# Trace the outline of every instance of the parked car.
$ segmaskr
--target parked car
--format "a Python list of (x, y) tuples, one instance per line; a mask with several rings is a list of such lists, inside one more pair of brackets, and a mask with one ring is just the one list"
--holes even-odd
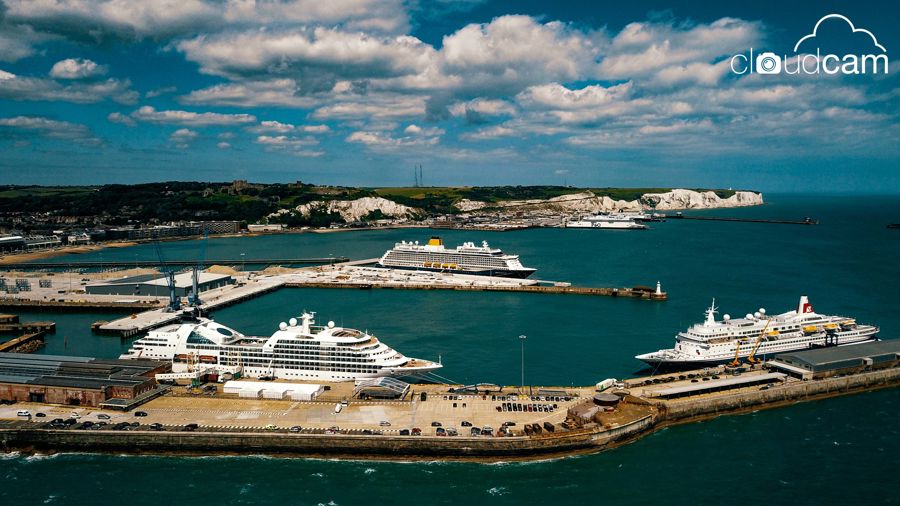
[(17, 412), (17, 416), (22, 417), (31, 417), (31, 415), (30, 411), (26, 410), (18, 410)]
[(163, 430), (164, 426), (160, 423), (153, 423), (149, 425), (149, 430), (159, 431)]
[(404, 436), (409, 436), (411, 432), (410, 433), (410, 429), (402, 429), (399, 431), (399, 435)]
[(302, 427), (300, 426), (293, 426), (288, 430), (293, 433), (298, 433), (302, 431)]
[(379, 425), (383, 427), (390, 427), (391, 425), (391, 423), (390, 422), (386, 420), (381, 420), (383, 421), (380, 421)]
[(461, 426), (466, 427), (472, 427), (473, 425), (471, 422), (467, 421), (462, 421), (461, 424)]
[(184, 431), (189, 431), (191, 432), (197, 430), (199, 427), (199, 425), (195, 423), (186, 424), (183, 428)]
[(103, 413), (101, 413), (97, 415), (97, 418), (101, 420), (110, 420), (111, 418), (111, 416), (107, 414)]
[(434, 420), (431, 424), (432, 427), (440, 427), (442, 426), (441, 422), (435, 421)]
[(149, 415), (144, 411), (135, 411), (134, 414), (134, 416), (139, 417), (145, 417)]
[(41, 412), (39, 412), (35, 414), (36, 417), (41, 418), (47, 417), (46, 416), (46, 414)]

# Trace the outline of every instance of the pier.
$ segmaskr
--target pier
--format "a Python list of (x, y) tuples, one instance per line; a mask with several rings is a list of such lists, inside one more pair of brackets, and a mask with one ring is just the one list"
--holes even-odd
[(665, 215), (667, 219), (677, 219), (694, 220), (715, 221), (738, 222), (760, 223), (777, 224), (802, 225), (818, 225), (818, 220), (807, 217), (802, 220), (765, 219), (726, 217), (687, 215), (680, 213), (670, 214)]
[(25, 309), (38, 311), (47, 310), (55, 312), (103, 311), (115, 312), (144, 311), (162, 306), (161, 300), (139, 300), (119, 301), (96, 299), (87, 300), (83, 299), (60, 299), (56, 300), (34, 299), (22, 297), (14, 298), (0, 298), (0, 308), (13, 309)]
[(0, 267), (6, 270), (73, 269), (122, 269), (143, 267), (150, 268), (156, 268), (161, 266), (172, 267), (192, 267), (196, 265), (207, 267), (214, 265), (229, 265), (233, 266), (252, 265), (318, 265), (339, 263), (349, 261), (347, 257), (329, 257), (325, 258), (284, 258), (262, 259), (249, 258), (192, 260), (168, 260), (161, 262), (155, 259), (120, 261), (101, 261), (97, 260), (66, 262), (5, 262), (0, 259)]
[[(352, 383), (334, 383), (319, 399), (301, 401), (237, 397), (233, 394), (192, 395), (177, 387), (167, 395), (147, 400), (140, 409), (146, 413), (137, 429), (117, 430), (113, 424), (137, 420), (128, 412), (48, 405), (20, 400), (16, 406), (0, 406), (0, 443), (6, 451), (28, 448), (40, 451), (80, 451), (208, 455), (257, 453), (278, 456), (321, 456), (391, 459), (424, 458), (498, 460), (544, 458), (608, 450), (672, 425), (896, 386), (900, 385), (900, 362), (896, 358), (890, 362), (862, 366), (834, 375), (804, 380), (778, 372), (764, 365), (749, 365), (731, 370), (721, 367), (623, 380), (624, 388), (613, 387), (598, 394), (594, 386), (504, 387), (488, 392), (467, 392), (447, 384), (417, 384), (409, 395), (397, 400), (365, 400), (351, 397)], [(78, 430), (86, 418), (101, 412), (110, 415), (109, 425), (96, 430)], [(68, 416), (75, 409), (82, 417), (71, 427), (50, 426), (46, 419)], [(45, 419), (24, 420), (16, 415), (18, 409), (46, 412)], [(333, 410), (336, 402), (350, 400), (340, 411)], [(479, 432), (485, 427), (493, 429), (487, 436)], [(453, 435), (442, 431), (453, 427)], [(386, 427), (380, 420), (391, 421)]]
[[(201, 294), (203, 302), (202, 309), (208, 311), (224, 307), (280, 289), (284, 285), (284, 281), (276, 276), (261, 276), (251, 279), (243, 280), (237, 284), (210, 290)], [(98, 333), (120, 335), (127, 338), (180, 320), (181, 312), (168, 311), (164, 308), (159, 308), (128, 316), (98, 325), (93, 329)]]
[(657, 293), (651, 288), (634, 287), (630, 288), (613, 288), (566, 286), (516, 285), (475, 285), (453, 284), (386, 283), (344, 282), (323, 282), (289, 281), (284, 284), (285, 287), (302, 288), (371, 289), (428, 290), (478, 291), (497, 292), (515, 292), (557, 294), (587, 295), (635, 298), (660, 301), (667, 300), (667, 293), (661, 291)]
[(31, 332), (6, 342), (0, 343), (0, 352), (5, 352), (28, 353), (32, 352), (44, 344), (44, 339), (47, 332), (43, 330), (40, 330)]

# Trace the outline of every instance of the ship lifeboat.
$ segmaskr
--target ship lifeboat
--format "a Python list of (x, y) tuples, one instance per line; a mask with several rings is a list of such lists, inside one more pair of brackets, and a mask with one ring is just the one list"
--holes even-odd
[(817, 332), (818, 328), (815, 326), (807, 326), (803, 327), (803, 332), (806, 334), (812, 334)]
[(208, 355), (201, 355), (198, 360), (202, 363), (214, 364), (218, 362), (217, 357)]
[(829, 323), (824, 325), (824, 328), (828, 330), (834, 330), (838, 328), (838, 325), (833, 323)]
[(188, 360), (188, 355), (184, 354), (177, 354), (179, 355), (175, 355), (173, 361), (176, 362), (187, 362)]

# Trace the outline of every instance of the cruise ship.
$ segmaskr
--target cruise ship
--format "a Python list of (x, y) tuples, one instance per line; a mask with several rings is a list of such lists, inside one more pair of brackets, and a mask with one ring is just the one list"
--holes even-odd
[(583, 217), (582, 219), (570, 221), (565, 224), (566, 228), (595, 228), (606, 229), (629, 230), (643, 230), (649, 228), (644, 224), (637, 221), (645, 221), (646, 215), (642, 214), (638, 215), (634, 215), (625, 213), (610, 213), (608, 214), (600, 214)]
[(376, 265), (380, 267), (396, 269), (421, 270), (513, 278), (526, 278), (537, 270), (523, 266), (517, 255), (504, 254), (500, 249), (490, 247), (486, 240), (479, 246), (472, 242), (467, 242), (452, 249), (445, 248), (440, 237), (431, 237), (427, 244), (420, 245), (418, 241), (412, 242), (402, 241), (386, 252)]
[(752, 362), (779, 353), (816, 347), (849, 345), (874, 340), (879, 330), (876, 326), (858, 324), (853, 318), (817, 314), (806, 296), (801, 296), (797, 309), (773, 316), (767, 315), (764, 307), (742, 318), (732, 318), (726, 313), (721, 320), (716, 320), (717, 309), (714, 302), (706, 311), (706, 321), (694, 325), (677, 335), (675, 347), (641, 355), (634, 357), (654, 367), (669, 369), (684, 369), (736, 362), (742, 358)]
[(239, 368), (244, 376), (257, 378), (329, 381), (350, 381), (387, 376), (396, 377), (417, 377), (441, 368), (441, 364), (431, 361), (406, 357), (367, 332), (338, 326), (331, 322), (324, 326), (315, 326), (314, 313), (303, 312), (298, 323), (296, 318), (280, 323), (279, 329), (269, 337), (248, 336), (210, 319), (197, 317), (150, 332), (148, 336), (135, 341), (122, 359), (142, 358), (172, 361), (173, 372), (192, 372), (204, 367), (231, 370)]

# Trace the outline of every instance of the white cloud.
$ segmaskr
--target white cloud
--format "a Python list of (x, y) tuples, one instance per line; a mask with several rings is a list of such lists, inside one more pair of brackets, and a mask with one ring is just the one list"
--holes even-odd
[(117, 123), (126, 125), (131, 127), (136, 126), (136, 122), (130, 117), (119, 112), (114, 112), (107, 115), (107, 120), (113, 123)]
[(256, 138), (255, 142), (265, 147), (266, 151), (284, 153), (300, 157), (318, 157), (325, 154), (324, 150), (312, 149), (308, 149), (319, 145), (319, 141), (313, 137), (301, 137), (282, 135), (273, 136), (265, 135), (261, 135)]
[(51, 79), (29, 77), (12, 74), (8, 72), (0, 71), (0, 99), (23, 101), (61, 101), (79, 103), (93, 103), (109, 100), (124, 104), (134, 104), (139, 96), (131, 87), (130, 81), (126, 80), (108, 79), (103, 81), (77, 82), (67, 85), (63, 85)]
[(6, 129), (16, 137), (24, 133), (34, 133), (46, 138), (67, 140), (86, 145), (97, 145), (102, 142), (91, 133), (90, 129), (85, 125), (35, 116), (18, 116), (9, 118), (0, 118), (0, 128)]
[(335, 119), (342, 120), (361, 119), (380, 120), (398, 118), (423, 117), (425, 113), (425, 97), (390, 93), (380, 94), (371, 93), (366, 95), (352, 96), (334, 102), (317, 109), (312, 113), (312, 117), (318, 119)]
[(107, 66), (98, 64), (89, 59), (76, 59), (70, 58), (59, 61), (52, 66), (49, 75), (54, 78), (59, 79), (84, 79), (98, 77), (106, 74), (108, 70)]
[(198, 132), (186, 128), (182, 128), (177, 130), (170, 135), (169, 139), (178, 149), (186, 149), (190, 143), (199, 137)]
[(195, 90), (180, 98), (181, 102), (193, 105), (212, 105), (242, 107), (270, 107), (309, 108), (318, 105), (322, 102), (321, 97), (314, 95), (301, 95), (299, 86), (294, 79), (280, 78), (276, 79), (253, 80), (221, 84), (199, 90)]
[(197, 127), (216, 125), (238, 125), (256, 122), (255, 116), (247, 114), (225, 114), (209, 112), (200, 113), (180, 110), (168, 110), (158, 111), (151, 106), (142, 106), (130, 114), (133, 119), (146, 122), (183, 125)]
[(224, 150), (229, 149), (231, 146), (232, 145), (227, 142), (226, 142), (223, 141), (216, 144), (217, 148)]

